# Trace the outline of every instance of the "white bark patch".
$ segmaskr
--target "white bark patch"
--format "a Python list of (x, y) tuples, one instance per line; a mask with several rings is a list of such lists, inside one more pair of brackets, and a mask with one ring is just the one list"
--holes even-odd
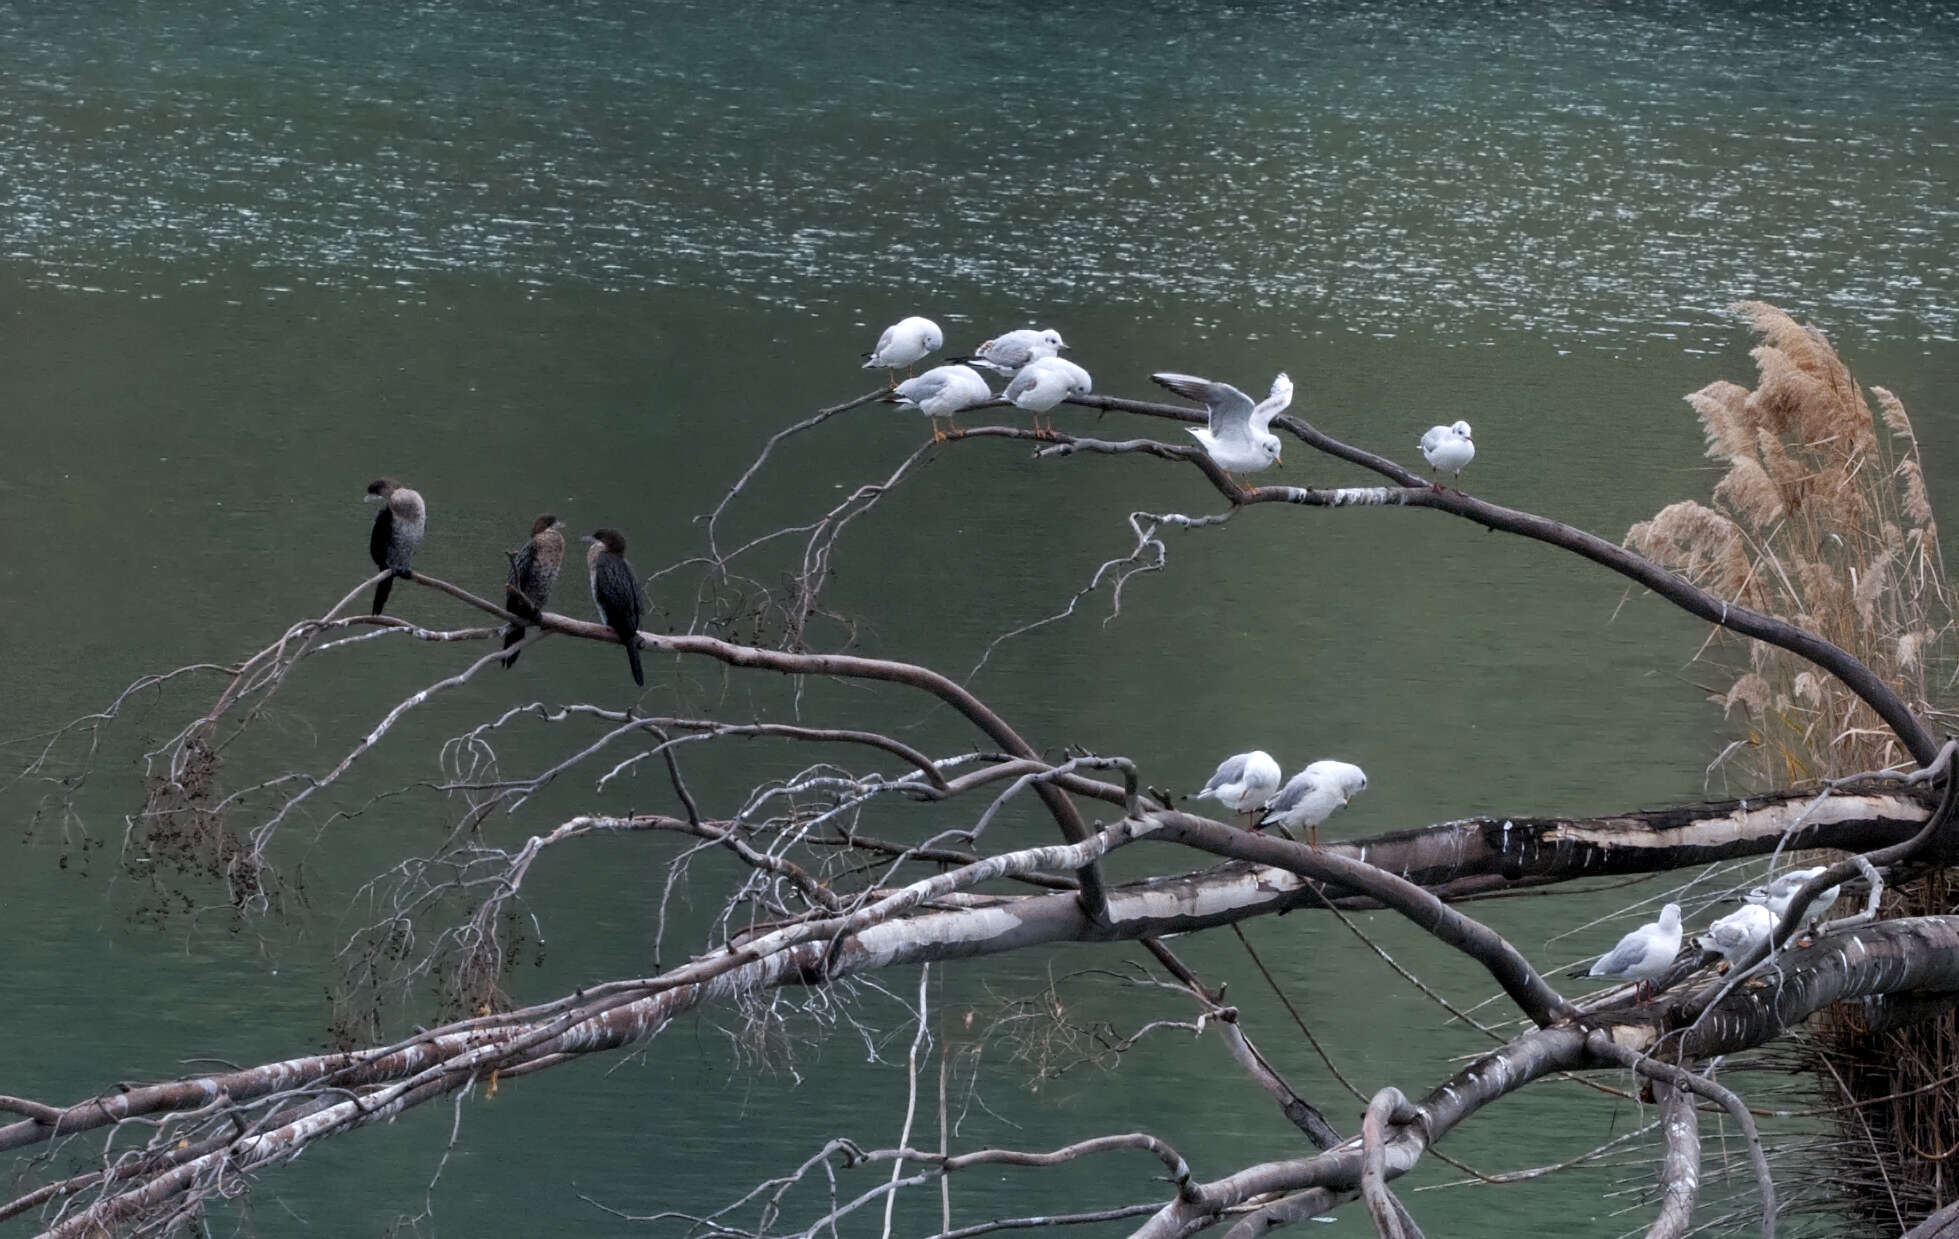
[(1568, 841), (1614, 848), (1668, 848), (1688, 845), (1703, 847), (1747, 841), (1781, 834), (1795, 829), (1882, 817), (1902, 821), (1924, 821), (1930, 811), (1914, 799), (1892, 795), (1833, 796), (1822, 801), (1790, 801), (1749, 808), (1744, 805), (1728, 815), (1698, 819), (1676, 827), (1661, 829), (1634, 822), (1629, 829), (1571, 823), (1547, 831), (1546, 842)]
[[(1359, 488), (1339, 488), (1320, 492), (1326, 505), (1332, 507), (1401, 505), (1405, 503), (1406, 492), (1400, 488), (1374, 487)], [(1299, 495), (1302, 499), (1306, 492), (1300, 491)], [(1286, 488), (1290, 491), (1297, 488)]]
[(1636, 1025), (1615, 1025), (1610, 1030), (1610, 1036), (1615, 1045), (1644, 1054), (1655, 1041), (1654, 1031), (1644, 1026)]

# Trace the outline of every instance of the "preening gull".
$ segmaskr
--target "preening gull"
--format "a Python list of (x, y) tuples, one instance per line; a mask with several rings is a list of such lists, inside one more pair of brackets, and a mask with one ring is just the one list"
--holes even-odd
[(1420, 451), (1431, 467), (1433, 485), (1441, 490), (1439, 482), (1433, 480), (1438, 470), (1450, 470), (1459, 482), (1460, 471), (1474, 459), (1475, 451), (1471, 428), (1467, 421), (1459, 420), (1448, 426), (1436, 425), (1424, 433), (1419, 442)]
[(1033, 412), (1036, 431), (1052, 429), (1041, 425), (1041, 416), (1071, 397), (1089, 394), (1092, 390), (1091, 376), (1084, 368), (1059, 356), (1037, 359), (1021, 369), (1002, 392), (1001, 397), (1015, 406)]
[(1678, 954), (1682, 941), (1679, 904), (1669, 903), (1663, 907), (1659, 920), (1642, 926), (1624, 935), (1618, 943), (1592, 966), (1586, 975), (1635, 980), (1638, 984), (1636, 991), (1642, 998), (1649, 983), (1666, 974)]
[(1367, 788), (1367, 777), (1358, 765), (1335, 760), (1320, 760), (1312, 763), (1286, 783), (1266, 807), (1266, 813), (1259, 826), (1276, 825), (1292, 838), (1289, 828), (1307, 827), (1311, 845), (1317, 847), (1317, 826)]
[[(1826, 870), (1824, 865), (1809, 868), (1786, 872), (1765, 885), (1753, 888), (1746, 897), (1747, 903), (1765, 906), (1778, 921), (1785, 915), (1798, 890)], [(1808, 905), (1809, 913), (1819, 916), (1828, 910), (1837, 900), (1841, 892), (1841, 884), (1821, 891)]]
[(1254, 812), (1264, 807), (1278, 788), (1282, 777), (1281, 768), (1271, 756), (1261, 749), (1229, 757), (1220, 764), (1208, 783), (1194, 795), (1194, 799), (1213, 799), (1237, 814)]
[(1210, 417), (1208, 427), (1188, 429), (1212, 459), (1229, 474), (1258, 472), (1281, 461), (1281, 441), (1267, 429), (1271, 420), (1291, 404), (1293, 385), (1286, 373), (1276, 375), (1267, 398), (1255, 405), (1248, 395), (1228, 384), (1183, 374), (1165, 372), (1151, 375), (1154, 381), (1179, 395), (1204, 404)]
[(932, 419), (935, 440), (946, 438), (945, 432), (938, 428), (937, 418), (946, 417), (949, 428), (956, 429), (951, 418), (960, 410), (990, 401), (994, 396), (984, 378), (968, 366), (953, 364), (936, 367), (899, 385), (884, 398), (887, 402), (912, 404)]
[(972, 355), (954, 360), (985, 367), (1004, 374), (1013, 374), (1034, 361), (1053, 356), (1068, 348), (1059, 333), (1051, 329), (1017, 329), (984, 341)]
[(1725, 964), (1732, 962), (1768, 937), (1778, 918), (1769, 908), (1761, 904), (1747, 903), (1736, 911), (1716, 920), (1695, 941), (1705, 951), (1719, 953)]
[(896, 385), (896, 369), (907, 369), (943, 345), (943, 334), (937, 323), (922, 317), (912, 315), (885, 329), (872, 352), (863, 355), (866, 359), (862, 368), (870, 369), (881, 368), (889, 371), (892, 385)]

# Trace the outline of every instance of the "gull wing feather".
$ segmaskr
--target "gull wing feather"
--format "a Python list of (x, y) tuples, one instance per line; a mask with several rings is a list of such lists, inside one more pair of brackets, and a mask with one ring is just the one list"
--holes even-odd
[(1302, 772), (1287, 783), (1266, 806), (1268, 814), (1278, 814), (1290, 811), (1298, 806), (1318, 789), (1317, 777), (1308, 772)]
[(1241, 754), (1226, 759), (1220, 766), (1199, 794), (1214, 792), (1227, 784), (1238, 782), (1243, 779), (1248, 761), (1248, 755)]
[(1649, 947), (1645, 927), (1626, 934), (1615, 947), (1594, 964), (1589, 975), (1596, 976), (1617, 976), (1642, 962), (1648, 952)]
[(949, 377), (942, 368), (933, 370), (908, 380), (896, 386), (895, 393), (902, 401), (914, 404), (921, 404), (940, 393), (948, 383)]
[(1209, 415), (1209, 429), (1215, 437), (1250, 438), (1254, 404), (1246, 394), (1231, 385), (1198, 377), (1170, 372), (1152, 374), (1152, 380), (1181, 396), (1204, 404)]
[(1274, 379), (1268, 397), (1251, 410), (1249, 420), (1251, 430), (1257, 433), (1266, 433), (1272, 419), (1289, 407), (1293, 397), (1293, 384), (1286, 372), (1280, 372)]

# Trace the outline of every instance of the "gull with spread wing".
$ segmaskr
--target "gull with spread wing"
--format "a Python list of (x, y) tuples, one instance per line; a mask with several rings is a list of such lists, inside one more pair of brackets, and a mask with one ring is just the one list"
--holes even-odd
[[(1290, 405), (1294, 384), (1283, 371), (1274, 378), (1268, 398), (1256, 404), (1246, 394), (1231, 385), (1194, 376), (1167, 372), (1152, 374), (1153, 381), (1186, 398), (1203, 403), (1210, 417), (1207, 427), (1188, 429), (1215, 463), (1229, 475), (1258, 472), (1272, 465), (1282, 465), (1280, 439), (1268, 430), (1271, 420)], [(1231, 480), (1242, 489), (1248, 489), (1233, 475)]]

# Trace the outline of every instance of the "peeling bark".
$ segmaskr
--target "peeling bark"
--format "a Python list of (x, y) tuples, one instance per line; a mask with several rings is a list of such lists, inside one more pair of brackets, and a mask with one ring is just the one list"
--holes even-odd
[(1660, 1104), (1666, 1151), (1660, 1167), (1661, 1206), (1646, 1239), (1681, 1239), (1688, 1229), (1697, 1200), (1700, 1180), (1700, 1145), (1696, 1110), (1690, 1093), (1661, 1082), (1654, 1087)]

